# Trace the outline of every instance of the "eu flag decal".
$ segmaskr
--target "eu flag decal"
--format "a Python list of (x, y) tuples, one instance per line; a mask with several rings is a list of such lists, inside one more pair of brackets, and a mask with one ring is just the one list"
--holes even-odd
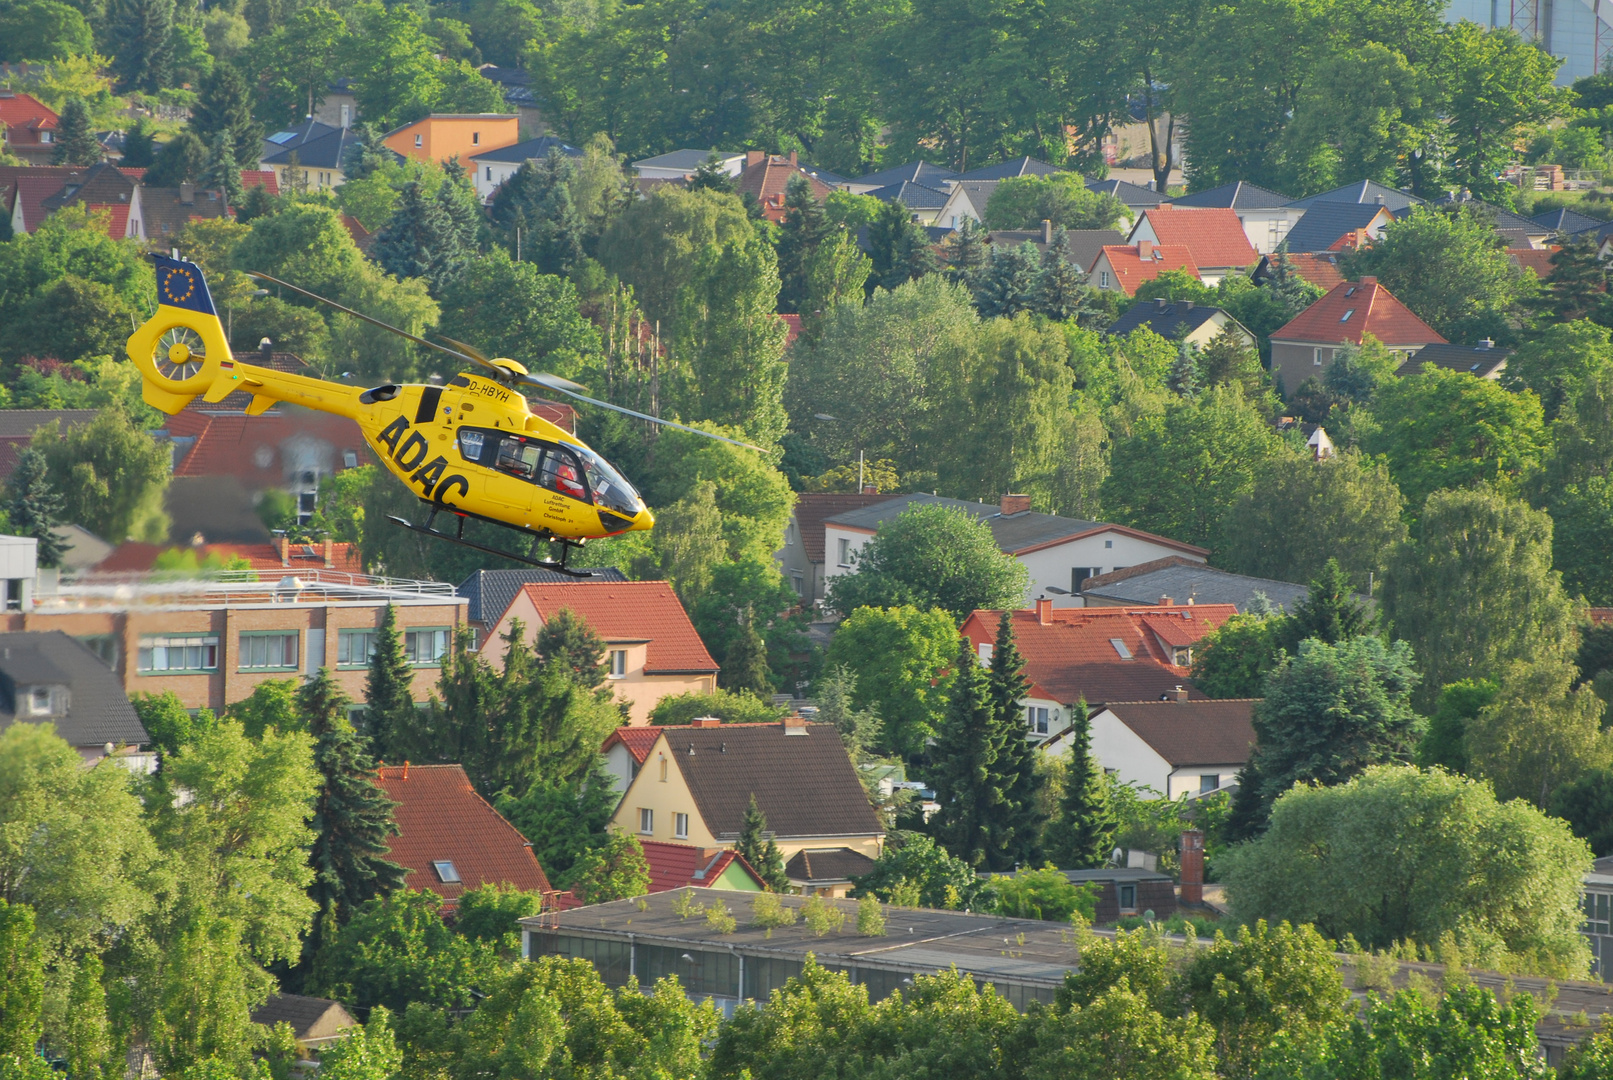
[(154, 254), (159, 304), (217, 316), (201, 268), (194, 263)]

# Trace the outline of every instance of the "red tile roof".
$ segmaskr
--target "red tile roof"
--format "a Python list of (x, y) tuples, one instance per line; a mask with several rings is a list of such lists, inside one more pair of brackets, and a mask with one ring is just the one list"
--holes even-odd
[(1359, 345), (1367, 333), (1386, 345), (1421, 345), (1446, 342), (1444, 338), (1429, 327), (1372, 277), (1364, 277), (1358, 282), (1341, 282), (1288, 323), (1270, 335), (1273, 340), (1335, 344), (1347, 342)]
[(1184, 270), (1196, 279), (1200, 276), (1198, 267), (1188, 249), (1181, 245), (1161, 246), (1146, 242), (1128, 245), (1105, 245), (1100, 250), (1100, 258), (1106, 260), (1116, 276), (1116, 282), (1122, 292), (1129, 297), (1134, 295), (1138, 287), (1168, 270)]
[[(169, 419), (168, 428), (172, 435), (197, 439), (174, 469), (174, 476), (233, 475), (252, 491), (284, 485), (287, 474), (283, 456), (287, 443), (316, 441), (327, 444), (334, 459), (329, 463), (335, 472), (343, 471), (344, 452), (353, 451), (362, 463), (370, 457), (357, 427), (341, 417), (303, 412), (253, 416), (238, 414), (213, 415), (186, 410)], [(202, 408), (220, 408), (228, 403), (222, 402)]]
[(58, 128), (58, 114), (27, 93), (10, 93), (6, 96), (0, 96), (0, 123), (6, 130), (5, 141), (17, 145), (39, 145), (38, 132)]
[[(203, 544), (197, 547), (198, 560), (214, 555), (226, 561), (239, 557), (247, 560), (252, 570), (267, 571), (326, 569), (322, 541), (311, 544), (290, 544), (284, 562), (275, 544), (241, 544), (227, 543)], [(142, 573), (152, 569), (159, 555), (178, 546), (135, 542), (130, 541), (119, 545), (94, 569), (98, 572), (115, 573)], [(333, 542), (331, 546), (332, 564), (328, 569), (355, 574), (364, 572), (357, 546), (343, 542)]]
[(117, 171), (129, 178), (137, 181), (142, 180), (147, 170), (145, 167), (135, 167), (117, 166)]
[[(1026, 674), (1032, 683), (1031, 696), (1070, 704), (1083, 697), (1090, 703), (1155, 699), (1185, 684), (1191, 669), (1174, 664), (1173, 649), (1189, 647), (1226, 622), (1238, 610), (1232, 603), (1120, 608), (1045, 608), (1048, 623), (1043, 624), (1036, 609), (1012, 611), (1018, 646), (1026, 660)], [(1003, 612), (975, 611), (964, 623), (961, 631), (976, 646), (994, 641)], [(1125, 647), (1128, 657), (1114, 646), (1117, 639)]]
[(670, 585), (663, 581), (615, 582), (583, 582), (556, 585), (537, 583), (524, 585), (523, 591), (545, 621), (568, 607), (608, 641), (648, 641), (645, 674), (715, 673), (719, 666), (712, 658)]
[(820, 203), (826, 200), (832, 189), (820, 179), (811, 175), (799, 166), (796, 153), (792, 151), (788, 156), (766, 155), (752, 150), (747, 156), (747, 160), (735, 183), (736, 193), (742, 196), (749, 195), (759, 203), (764, 217), (776, 224), (783, 221), (785, 214), (784, 202), (788, 184), (793, 176), (799, 175), (806, 179), (814, 196)]
[[(1226, 207), (1208, 208), (1186, 208), (1167, 205), (1143, 210), (1141, 217), (1152, 229), (1159, 245), (1186, 247), (1198, 267), (1255, 267), (1260, 258), (1247, 236), (1235, 210)], [(1138, 235), (1135, 228), (1131, 235)]]
[(857, 494), (803, 493), (796, 496), (794, 511), (798, 537), (809, 561), (818, 564), (825, 560), (825, 522), (845, 512), (894, 498), (892, 494)]
[(1561, 249), (1560, 244), (1543, 249), (1510, 249), (1507, 253), (1515, 265), (1533, 272), (1538, 279), (1546, 279), (1554, 269), (1550, 258)]
[(88, 205), (91, 212), (109, 214), (109, 223), (108, 232), (110, 237), (114, 239), (123, 239), (128, 238), (128, 227), (130, 208), (129, 204), (99, 204), (93, 203)]
[(634, 727), (625, 726), (615, 729), (606, 739), (601, 748), (602, 754), (618, 743), (624, 746), (639, 765), (643, 764), (663, 728), (651, 726), (642, 726)]
[(690, 886), (708, 887), (736, 862), (762, 889), (766, 885), (747, 861), (735, 851), (724, 849), (703, 849), (692, 846), (667, 842), (640, 841), (650, 868), (651, 882), (649, 893), (657, 893)]
[[(392, 839), (389, 859), (407, 868), (406, 888), (435, 892), (452, 906), (462, 893), (490, 884), (506, 884), (528, 892), (552, 892), (550, 884), (525, 838), (475, 792), (461, 765), (385, 767), (379, 770), (378, 783), (388, 797), (398, 804), (394, 814), (400, 834)], [(459, 883), (442, 882), (431, 864), (440, 860), (451, 861), (460, 879)]]
[(1302, 278), (1327, 291), (1345, 280), (1338, 266), (1337, 256), (1306, 253), (1288, 255), (1292, 270)]
[(801, 329), (801, 316), (797, 314), (786, 313), (778, 316), (785, 324), (787, 329), (786, 347), (792, 345), (800, 335)]
[(21, 201), (23, 208), (23, 231), (30, 233), (36, 230), (48, 215), (44, 205), (45, 201), (63, 189), (64, 178), (54, 175), (25, 175), (17, 179), (17, 199)]
[(267, 189), (268, 195), (275, 196), (279, 195), (277, 176), (273, 170), (241, 169), (241, 177), (243, 188), (248, 190), (252, 188), (261, 186)]

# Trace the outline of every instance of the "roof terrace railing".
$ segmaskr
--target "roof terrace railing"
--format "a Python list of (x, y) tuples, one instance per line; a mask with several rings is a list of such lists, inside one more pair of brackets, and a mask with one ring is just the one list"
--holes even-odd
[(352, 573), (323, 568), (284, 567), (255, 570), (224, 570), (201, 573), (190, 571), (159, 571), (124, 573), (86, 573), (61, 581), (54, 589), (42, 588), (34, 596), (35, 610), (56, 611), (98, 607), (204, 605), (263, 603), (315, 603), (390, 600), (463, 602), (452, 584)]

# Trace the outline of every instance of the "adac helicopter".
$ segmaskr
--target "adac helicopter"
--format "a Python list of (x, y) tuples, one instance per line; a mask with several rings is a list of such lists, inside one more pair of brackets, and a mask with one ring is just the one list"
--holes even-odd
[[(581, 577), (589, 574), (566, 566), (567, 555), (587, 541), (652, 528), (655, 519), (636, 490), (621, 474), (577, 437), (531, 411), (519, 387), (537, 387), (640, 419), (752, 449), (748, 444), (588, 397), (580, 385), (552, 374), (530, 372), (514, 360), (486, 357), (467, 344), (446, 338), (447, 345), (431, 342), (263, 273), (250, 276), (308, 297), (467, 364), (444, 385), (386, 384), (368, 388), (349, 386), (235, 361), (199, 265), (155, 254), (158, 311), (132, 334), (126, 350), (142, 376), (144, 401), (165, 413), (176, 414), (198, 395), (211, 404), (238, 390), (253, 395), (246, 414), (255, 416), (281, 401), (353, 419), (382, 464), (414, 491), (430, 511), (424, 525), (388, 515), (399, 526), (496, 555)], [(560, 560), (541, 560), (477, 543), (463, 536), (465, 519), (475, 518), (562, 545)], [(453, 533), (435, 527), (439, 513), (458, 519)]]

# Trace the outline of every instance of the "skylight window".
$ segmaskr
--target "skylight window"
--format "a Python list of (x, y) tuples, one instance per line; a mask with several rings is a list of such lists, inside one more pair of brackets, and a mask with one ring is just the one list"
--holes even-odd
[(1119, 638), (1111, 638), (1110, 641), (1112, 645), (1121, 659), (1130, 659), (1134, 657), (1123, 640)]
[(432, 865), (440, 881), (449, 884), (456, 884), (461, 882), (460, 876), (452, 861), (446, 860), (435, 860)]
[(1341, 323), (1347, 322), (1353, 315), (1355, 309), (1348, 309), (1340, 319)]
[(1353, 296), (1357, 290), (1357, 286), (1351, 286), (1347, 288), (1345, 295), (1347, 297)]

